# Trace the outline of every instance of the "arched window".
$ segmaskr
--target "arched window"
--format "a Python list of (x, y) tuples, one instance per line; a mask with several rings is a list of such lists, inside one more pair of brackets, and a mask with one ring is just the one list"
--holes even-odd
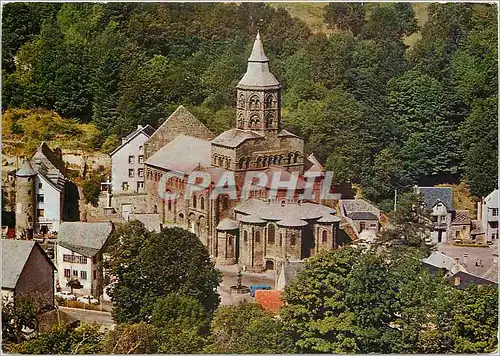
[(275, 243), (275, 228), (272, 224), (268, 226), (268, 243), (273, 244)]
[(292, 234), (291, 236), (290, 234), (289, 241), (290, 246), (295, 246), (296, 242), (296, 238), (294, 234)]
[(183, 222), (184, 218), (184, 214), (183, 213), (179, 213), (178, 216), (180, 222)]
[(221, 167), (223, 166), (223, 159), (224, 158), (220, 157), (218, 159), (218, 166)]
[(244, 157), (242, 157), (239, 162), (238, 168), (241, 169), (245, 168), (245, 164), (246, 160)]
[(274, 122), (274, 116), (271, 114), (266, 117), (267, 125), (268, 128), (273, 128)]
[(227, 157), (225, 160), (225, 168), (228, 169), (229, 169), (230, 161)]
[(222, 202), (223, 208), (224, 210), (228, 208), (229, 206), (229, 200), (227, 196), (224, 196)]
[(255, 236), (255, 243), (260, 243), (260, 231), (256, 231)]
[(197, 199), (195, 195), (193, 195), (192, 198), (192, 206), (195, 210), (197, 208), (197, 204), (195, 203), (197, 203)]
[(216, 165), (217, 165), (217, 157), (215, 154), (213, 157), (213, 164)]
[(281, 248), (283, 240), (283, 235), (281, 232), (279, 235), (279, 245)]
[(248, 234), (246, 230), (245, 229), (243, 236), (244, 234), (244, 243), (247, 243), (248, 239)]
[(275, 104), (275, 103), (273, 95), (268, 95), (266, 99), (266, 108), (274, 108)]
[(238, 105), (240, 108), (244, 108), (245, 106), (245, 99), (243, 94), (240, 94), (238, 101)]
[(259, 109), (260, 107), (260, 101), (258, 97), (258, 96), (255, 95), (250, 98), (249, 103), (250, 109)]
[(156, 214), (158, 213), (158, 209), (156, 203), (153, 208), (153, 213)]
[(203, 196), (201, 196), (200, 199), (200, 209), (203, 210), (205, 209), (205, 201)]
[(322, 232), (322, 243), (327, 243), (328, 239), (327, 236), (327, 232), (328, 231), (324, 230)]
[(172, 200), (170, 199), (168, 199), (168, 211), (171, 211), (172, 209)]

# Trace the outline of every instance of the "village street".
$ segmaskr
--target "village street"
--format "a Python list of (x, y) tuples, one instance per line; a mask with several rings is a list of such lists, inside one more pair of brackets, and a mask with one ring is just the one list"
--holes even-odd
[[(254, 302), (255, 298), (251, 297), (248, 293), (244, 294), (240, 294), (230, 293), (230, 287), (236, 284), (236, 276), (238, 272), (238, 268), (237, 265), (231, 265), (227, 266), (215, 266), (223, 275), (223, 279), (218, 289), (221, 299), (221, 305), (225, 305), (234, 304), (241, 300), (245, 300)], [(254, 273), (242, 272), (242, 285), (249, 287), (252, 285), (268, 285), (274, 288), (274, 283), (275, 279), (273, 270), (262, 273)]]

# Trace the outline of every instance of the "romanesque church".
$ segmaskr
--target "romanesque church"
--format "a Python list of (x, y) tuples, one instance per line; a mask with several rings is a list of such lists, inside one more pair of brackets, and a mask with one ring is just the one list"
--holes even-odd
[[(312, 154), (305, 158), (303, 140), (292, 133), (282, 128), (281, 109), (281, 85), (269, 69), (269, 60), (265, 53), (261, 39), (258, 33), (248, 63), (247, 70), (237, 85), (235, 124), (233, 128), (216, 136), (181, 105), (155, 132), (140, 126), (135, 132), (130, 134), (112, 154), (112, 180), (121, 182), (118, 186), (113, 185), (108, 205), (128, 219), (133, 218), (157, 217), (161, 226), (181, 226), (195, 233), (207, 248), (217, 264), (240, 264), (248, 270), (258, 271), (276, 268), (286, 260), (300, 260), (313, 255), (322, 249), (332, 249), (338, 246), (337, 236), (340, 220), (335, 214), (332, 202), (322, 201), (326, 205), (319, 204), (319, 195), (323, 179), (323, 167)], [(270, 184), (252, 192), (248, 200), (234, 200), (222, 194), (212, 201), (209, 197), (214, 185), (227, 170), (235, 174), (236, 189), (240, 192), (246, 172), (261, 172), (267, 175), (270, 183), (274, 173), (280, 172), (282, 181), (289, 179), (292, 171), (300, 174), (293, 199), (286, 195), (286, 191), (279, 191), (274, 198), (270, 198)], [(188, 175), (195, 171), (203, 171), (211, 177), (212, 184), (202, 191), (197, 191), (190, 196), (185, 196)], [(298, 199), (307, 185), (302, 174), (314, 171), (318, 176), (313, 186), (313, 200)], [(163, 199), (158, 193), (158, 186), (162, 181), (162, 175), (175, 171), (178, 177), (166, 179), (165, 191), (177, 194), (179, 198), (174, 200)], [(130, 189), (129, 180), (137, 181), (135, 189)], [(136, 169), (137, 163), (144, 166)]]

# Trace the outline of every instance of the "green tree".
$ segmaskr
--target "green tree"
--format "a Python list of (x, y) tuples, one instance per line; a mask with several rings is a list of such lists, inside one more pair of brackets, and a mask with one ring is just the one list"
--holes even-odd
[(354, 36), (357, 36), (360, 32), (365, 22), (365, 5), (362, 3), (338, 3), (330, 2), (324, 9), (324, 18), (329, 28), (334, 29), (346, 30), (351, 31)]
[(429, 237), (433, 228), (433, 224), (427, 207), (423, 204), (423, 200), (422, 196), (412, 193), (404, 193), (398, 197), (396, 211), (392, 212), (388, 216), (391, 222), (390, 227), (381, 230), (378, 236), (378, 241), (381, 245), (389, 243), (392, 247), (391, 251), (399, 253), (407, 251), (407, 248), (415, 248), (427, 253), (428, 248), (425, 244), (425, 240)]
[(282, 321), (276, 318), (269, 316), (258, 318), (252, 320), (239, 340), (240, 348), (240, 353), (251, 354), (286, 354), (295, 353), (295, 349), (293, 341), (289, 335), (284, 330)]
[(97, 326), (91, 325), (85, 325), (73, 330), (66, 327), (57, 326), (50, 331), (39, 335), (35, 338), (19, 345), (16, 352), (27, 354), (96, 354), (101, 352), (101, 345), (102, 335), (99, 331)]
[(356, 314), (348, 307), (346, 299), (346, 291), (348, 280), (348, 276), (359, 255), (357, 249), (343, 248), (337, 250), (321, 253), (308, 260), (305, 270), (301, 272), (289, 287), (285, 290), (284, 299), (286, 303), (286, 307), (282, 309), (282, 316), (285, 328), (290, 334), (296, 343), (297, 349), (307, 352), (339, 353), (360, 352), (355, 329)]
[(203, 306), (196, 298), (177, 294), (171, 294), (158, 299), (153, 307), (152, 318), (151, 320), (152, 324), (160, 328), (170, 327), (177, 328), (188, 328), (200, 332), (206, 331), (208, 320), (208, 316)]
[(453, 326), (449, 332), (454, 344), (453, 352), (462, 353), (490, 353), (495, 351), (498, 347), (498, 288), (496, 285), (484, 286), (471, 284), (465, 291), (461, 291), (454, 300), (455, 304), (453, 318)]
[(161, 334), (159, 329), (153, 325), (142, 322), (135, 324), (118, 324), (115, 329), (108, 332), (102, 342), (102, 352), (110, 354), (153, 354), (159, 352), (159, 347)]
[[(241, 340), (242, 338), (253, 321), (269, 317), (267, 313), (263, 311), (259, 305), (252, 303), (242, 302), (239, 304), (233, 305), (221, 306), (214, 314), (211, 324), (211, 343), (205, 348), (205, 352), (212, 353), (236, 353), (243, 352)], [(248, 341), (250, 346), (250, 341)]]
[(463, 158), (465, 175), (470, 185), (471, 193), (476, 196), (485, 196), (495, 189), (497, 184), (498, 150), (498, 137), (497, 133), (498, 127), (498, 101), (496, 96), (488, 99), (475, 101), (471, 113), (462, 124), (460, 129), (461, 147), (463, 154)]
[[(219, 303), (219, 296), (216, 289), (220, 281), (220, 273), (215, 269), (206, 249), (196, 235), (179, 228), (166, 228), (159, 233), (153, 232), (146, 232), (138, 224), (127, 224), (117, 231), (118, 235), (111, 241), (115, 244), (110, 248), (110, 274), (117, 278), (117, 282), (112, 284), (110, 294), (114, 305), (113, 310), (114, 319), (119, 323), (146, 321), (152, 316), (154, 306), (159, 298), (171, 293), (177, 293), (188, 296), (192, 296), (200, 302), (208, 313), (214, 312)], [(129, 243), (134, 245), (135, 249), (131, 251)]]
[(2, 302), (2, 342), (7, 343), (11, 342), (18, 343), (25, 340), (27, 336), (23, 330), (24, 329), (38, 330), (37, 308), (35, 299), (28, 296), (27, 297), (19, 296), (17, 302), (18, 303), (10, 302)]

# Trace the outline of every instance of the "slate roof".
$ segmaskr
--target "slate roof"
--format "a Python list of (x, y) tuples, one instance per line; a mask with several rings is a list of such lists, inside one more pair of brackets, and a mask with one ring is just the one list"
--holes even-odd
[(261, 218), (260, 217), (259, 215), (255, 214), (250, 214), (252, 215), (248, 215), (241, 218), (240, 219), (241, 222), (250, 223), (265, 223), (266, 221)]
[(460, 289), (463, 289), (467, 287), (467, 286), (471, 284), (478, 285), (484, 285), (499, 284), (495, 281), (492, 281), (479, 276), (474, 275), (465, 271), (458, 271), (447, 278), (450, 283), (455, 284), (455, 278), (458, 277), (460, 278), (460, 282), (458, 286), (456, 286)]
[(48, 170), (63, 170), (63, 164), (62, 160), (58, 158), (52, 149), (44, 142), (42, 142), (37, 149), (36, 153), (33, 155), (32, 159), (34, 162), (41, 161), (46, 166)]
[(494, 190), (485, 198), (485, 202), (488, 207), (491, 208), (498, 208), (499, 204), (499, 199), (498, 190)]
[(226, 231), (235, 230), (239, 228), (239, 227), (238, 223), (234, 220), (229, 218), (224, 218), (224, 219), (220, 221), (216, 228), (217, 230), (222, 231)]
[(265, 55), (262, 43), (260, 38), (260, 34), (258, 33), (255, 40), (251, 54), (248, 61), (247, 71), (236, 87), (242, 89), (258, 89), (262, 88), (275, 89), (282, 87), (275, 77), (269, 70), (268, 64), (269, 60), (267, 56)]
[(282, 204), (278, 202), (268, 202), (252, 198), (239, 204), (234, 210), (241, 213), (249, 215), (255, 215), (265, 220), (278, 221), (286, 219), (305, 220), (318, 219), (325, 215), (334, 214), (335, 210), (326, 206), (314, 203), (304, 202), (299, 204), (295, 203), (286, 204)]
[(469, 211), (465, 210), (458, 210), (455, 212), (455, 216), (451, 224), (454, 225), (469, 225), (471, 224), (471, 220), (470, 216)]
[(199, 166), (203, 167), (210, 166), (211, 162), (211, 147), (210, 142), (194, 137), (184, 135), (180, 135), (177, 137), (147, 159), (146, 164), (160, 168), (189, 174), (196, 168)]
[(23, 270), (26, 263), (34, 248), (40, 248), (40, 249), (47, 260), (54, 269), (57, 269), (52, 262), (47, 256), (46, 254), (36, 241), (2, 239), (2, 288), (10, 289), (14, 289)]
[(348, 212), (347, 217), (353, 220), (378, 220), (378, 217), (374, 214), (371, 212), (366, 212), (360, 211), (362, 212), (355, 212), (349, 213)]
[[(352, 219), (378, 220), (380, 216), (380, 210), (368, 202), (362, 199), (343, 199), (339, 201), (342, 214)], [(365, 214), (370, 213), (372, 214)]]
[(308, 225), (306, 224), (308, 223), (303, 220), (297, 219), (290, 217), (284, 217), (286, 218), (277, 222), (277, 225), (281, 226), (290, 227), (302, 227)]
[(137, 129), (132, 132), (124, 138), (122, 140), (122, 144), (110, 153), (110, 156), (112, 156), (117, 152), (123, 147), (128, 144), (131, 140), (141, 133), (145, 134), (148, 138), (152, 136), (154, 134), (155, 130), (152, 126), (148, 125), (144, 126), (140, 125), (138, 125)]
[(211, 141), (214, 144), (230, 147), (237, 147), (247, 140), (254, 139), (263, 139), (263, 136), (253, 131), (248, 130), (244, 130), (236, 128), (231, 129), (226, 131), (222, 133)]
[(317, 172), (324, 172), (324, 168), (317, 159), (312, 152), (307, 158), (305, 166), (306, 166), (306, 171)]
[(62, 222), (58, 234), (58, 244), (63, 247), (67, 248), (80, 254), (87, 257), (92, 257), (98, 253), (104, 246), (113, 228), (112, 222), (101, 222), (97, 223), (81, 222)]
[(284, 129), (282, 129), (278, 135), (278, 137), (292, 137), (299, 138), (298, 136)]
[(318, 220), (317, 222), (324, 223), (329, 223), (340, 222), (341, 220), (339, 217), (328, 214), (329, 215), (325, 215)]
[(34, 176), (37, 174), (35, 170), (33, 168), (29, 160), (24, 160), (24, 161), (20, 169), (16, 172), (16, 176), (21, 177), (27, 177)]
[(453, 258), (444, 254), (440, 252), (436, 251), (422, 261), (428, 264), (432, 265), (438, 268), (444, 268), (448, 271), (452, 273), (456, 272), (461, 271), (467, 272), (466, 268), (460, 263), (457, 264)]
[(453, 210), (452, 201), (452, 191), (451, 187), (416, 187), (416, 192), (423, 195), (424, 202), (429, 209), (433, 208), (438, 202), (442, 202), (448, 210)]

